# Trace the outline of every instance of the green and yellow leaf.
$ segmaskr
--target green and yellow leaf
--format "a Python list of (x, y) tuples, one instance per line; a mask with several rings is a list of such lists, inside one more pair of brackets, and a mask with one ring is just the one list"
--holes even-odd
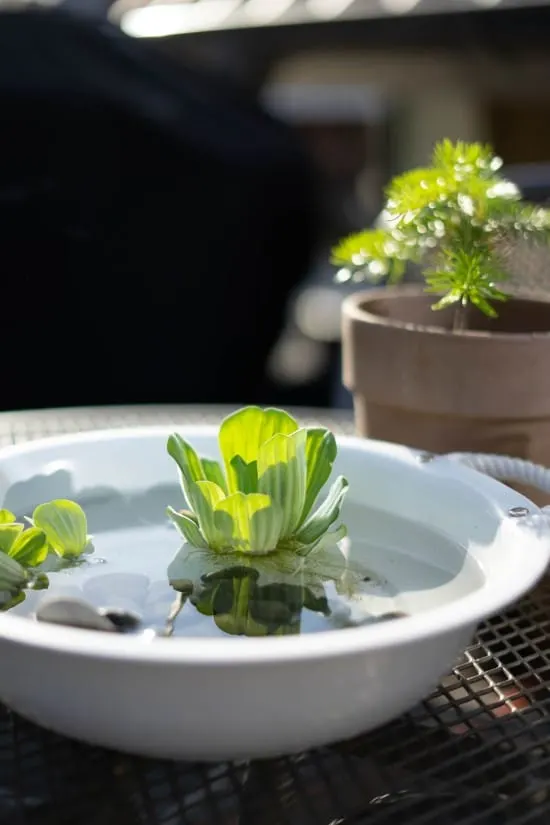
[(261, 446), (258, 457), (258, 490), (267, 495), (280, 508), (282, 515), (281, 539), (288, 538), (296, 529), (300, 523), (306, 497), (307, 474), (306, 455), (307, 429), (300, 429), (289, 435), (277, 434)]
[(90, 539), (87, 533), (87, 521), (85, 513), (77, 503), (69, 500), (56, 500), (38, 506), (34, 511), (32, 519), (34, 526), (40, 530), (46, 535), (47, 541), (53, 551), (62, 557), (79, 556), (85, 551), (89, 544)]
[(233, 493), (238, 491), (239, 474), (231, 462), (238, 455), (246, 465), (258, 460), (260, 447), (276, 434), (290, 434), (298, 429), (298, 425), (294, 418), (284, 411), (273, 408), (264, 409), (254, 406), (249, 406), (238, 411), (227, 417), (222, 423), (219, 433), (219, 440), (220, 450), (224, 461), (228, 484), (228, 492)]
[(18, 535), (10, 550), (9, 555), (25, 567), (36, 567), (43, 563), (47, 557), (49, 550), (48, 541), (45, 533), (37, 527), (31, 527)]

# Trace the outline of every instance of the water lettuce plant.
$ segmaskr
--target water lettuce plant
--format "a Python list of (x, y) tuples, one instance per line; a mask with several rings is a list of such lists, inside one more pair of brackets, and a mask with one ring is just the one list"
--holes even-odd
[(325, 428), (301, 428), (293, 417), (284, 411), (250, 406), (237, 411), (222, 422), (219, 433), (219, 444), (223, 465), (210, 458), (201, 458), (190, 444), (177, 434), (170, 436), (167, 446), (168, 452), (178, 466), (182, 489), (190, 510), (180, 512), (169, 506), (167, 512), (186, 541), (195, 547), (225, 553), (265, 555), (279, 551), (288, 551), (303, 556), (313, 551), (323, 542), (335, 543), (346, 535), (345, 525), (333, 526), (338, 519), (349, 482), (341, 475), (335, 480), (324, 502), (315, 510), (315, 504), (331, 473), (337, 453), (337, 446), (333, 434)]
[(337, 543), (346, 535), (346, 527), (339, 523), (340, 511), (349, 484), (343, 476), (336, 477), (323, 503), (317, 504), (337, 457), (337, 445), (333, 434), (325, 428), (301, 428), (292, 416), (279, 409), (263, 409), (252, 406), (237, 411), (222, 422), (218, 438), (222, 462), (200, 457), (189, 443), (175, 433), (169, 438), (167, 448), (178, 467), (182, 489), (189, 509), (181, 512), (169, 507), (167, 513), (187, 542), (169, 565), (168, 576), (172, 587), (184, 597), (175, 603), (181, 607), (187, 599), (201, 613), (212, 616), (219, 628), (232, 635), (282, 635), (299, 632), (302, 608), (329, 613), (324, 584), (331, 581), (337, 594), (353, 595), (365, 573), (351, 563)]
[(19, 602), (18, 595), (22, 589), (31, 586), (47, 586), (47, 581), (40, 573), (40, 568), (51, 553), (66, 559), (76, 558), (86, 551), (90, 544), (91, 538), (87, 532), (87, 521), (85, 513), (79, 505), (69, 500), (55, 500), (38, 506), (34, 510), (32, 517), (18, 521), (14, 513), (6, 509), (0, 509), (0, 606), (13, 606), (14, 597)]

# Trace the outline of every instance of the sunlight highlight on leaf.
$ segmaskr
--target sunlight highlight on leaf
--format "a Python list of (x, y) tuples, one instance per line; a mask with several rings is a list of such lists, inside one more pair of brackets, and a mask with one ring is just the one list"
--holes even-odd
[(220, 449), (224, 460), (229, 492), (236, 492), (238, 488), (238, 479), (236, 471), (231, 463), (234, 456), (239, 456), (247, 464), (256, 460), (261, 446), (273, 436), (277, 434), (290, 434), (298, 429), (298, 425), (294, 418), (284, 411), (272, 408), (263, 410), (259, 407), (251, 406), (242, 409), (227, 417), (222, 423), (219, 434)]
[(41, 530), (36, 527), (31, 527), (18, 535), (10, 550), (9, 555), (22, 565), (26, 567), (36, 567), (43, 563), (48, 555), (49, 549), (46, 534)]
[(44, 533), (52, 550), (60, 556), (79, 556), (85, 551), (89, 543), (89, 537), (87, 533), (87, 521), (85, 513), (77, 503), (69, 500), (57, 500), (37, 506), (33, 513), (33, 525)]
[(10, 511), (6, 509), (0, 509), (0, 525), (7, 524), (13, 524), (16, 520), (16, 516)]

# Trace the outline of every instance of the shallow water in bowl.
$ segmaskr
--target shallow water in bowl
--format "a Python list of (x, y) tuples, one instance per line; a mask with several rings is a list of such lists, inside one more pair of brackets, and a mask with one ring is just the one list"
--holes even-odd
[[(187, 598), (169, 629), (174, 636), (227, 636), (228, 628), (232, 635), (279, 635), (287, 633), (310, 633), (353, 626), (378, 620), (387, 614), (409, 615), (428, 610), (462, 597), (483, 586), (483, 572), (467, 551), (444, 536), (420, 524), (349, 502), (342, 512), (350, 535), (340, 545), (353, 566), (359, 565), (362, 572), (359, 590), (352, 598), (339, 595), (333, 583), (323, 583), (324, 593), (318, 589), (307, 594), (300, 588), (281, 587), (254, 591), (255, 582), (240, 569), (210, 587), (210, 608), (217, 616), (203, 615)], [(182, 545), (177, 532), (163, 516), (166, 497), (159, 507), (120, 508), (120, 501), (107, 497), (100, 500), (81, 500), (94, 538), (94, 552), (73, 566), (48, 573), (49, 587), (47, 591), (28, 591), (24, 602), (11, 609), (12, 613), (32, 616), (41, 600), (54, 596), (74, 596), (101, 608), (121, 608), (140, 615), (143, 627), (165, 632), (169, 615), (179, 597), (169, 583), (166, 570)]]

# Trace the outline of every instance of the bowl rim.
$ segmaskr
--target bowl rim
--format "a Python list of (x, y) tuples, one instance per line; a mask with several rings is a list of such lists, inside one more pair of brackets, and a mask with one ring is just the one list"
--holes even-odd
[[(437, 456), (433, 461), (422, 463), (423, 451), (390, 443), (335, 433), (338, 445), (361, 452), (381, 454), (423, 471), (462, 481), (493, 503), (502, 521), (508, 522), (512, 541), (515, 529), (518, 543), (528, 533), (529, 551), (522, 560), (520, 575), (512, 575), (498, 587), (483, 587), (456, 600), (399, 621), (347, 629), (343, 632), (327, 631), (296, 636), (228, 639), (217, 637), (184, 638), (153, 638), (103, 633), (30, 621), (25, 617), (0, 613), (0, 640), (20, 646), (74, 656), (147, 665), (157, 663), (169, 666), (244, 666), (325, 659), (405, 646), (411, 643), (437, 638), (453, 632), (470, 630), (485, 618), (517, 600), (538, 582), (550, 561), (550, 528), (548, 516), (525, 497), (500, 483), (444, 456)], [(0, 466), (5, 459), (78, 443), (150, 437), (166, 437), (176, 429), (188, 437), (216, 437), (219, 429), (216, 425), (160, 425), (94, 430), (39, 439), (0, 448)], [(510, 519), (507, 512), (514, 507), (528, 507), (530, 519)]]

